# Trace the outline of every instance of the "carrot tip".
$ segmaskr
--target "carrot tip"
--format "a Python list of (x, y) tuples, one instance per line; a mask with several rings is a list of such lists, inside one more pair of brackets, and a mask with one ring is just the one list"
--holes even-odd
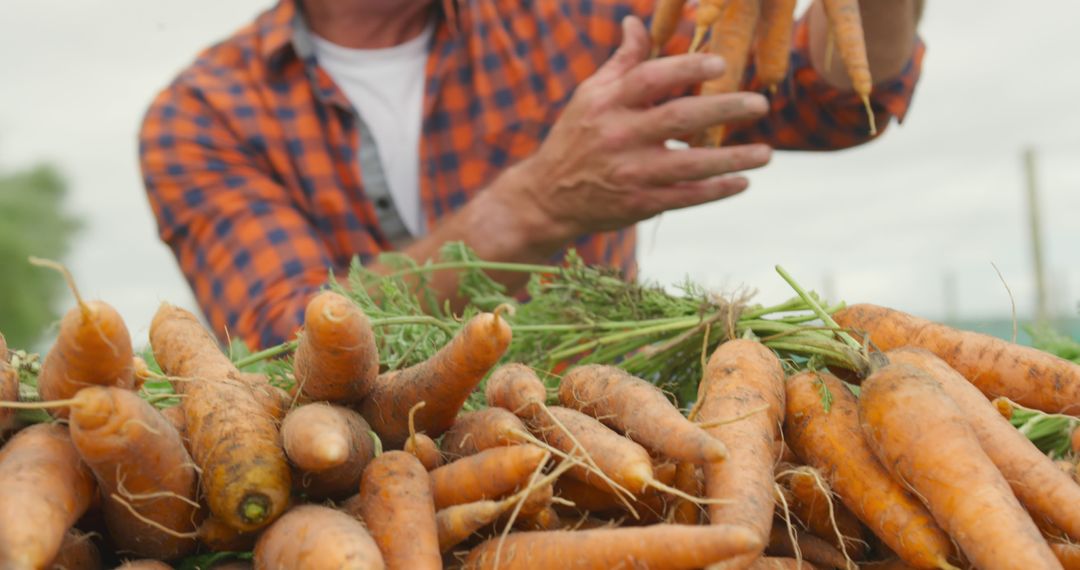
[(695, 29), (692, 41), (687, 53), (696, 53), (700, 48), (704, 39), (705, 34), (708, 28), (707, 26), (697, 26)]
[(870, 135), (875, 137), (877, 134), (876, 119), (872, 109), (868, 94), (861, 94), (860, 98), (865, 108), (869, 123)]

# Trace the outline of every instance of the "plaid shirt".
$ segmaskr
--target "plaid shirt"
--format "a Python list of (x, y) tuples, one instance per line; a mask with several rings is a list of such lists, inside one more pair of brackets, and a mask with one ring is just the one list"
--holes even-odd
[[(379, 223), (358, 159), (362, 123), (344, 96), (310, 54), (310, 37), (294, 0), (283, 0), (229, 38), (207, 49), (153, 100), (140, 131), (140, 157), (144, 181), (162, 240), (170, 246), (214, 332), (241, 338), (252, 347), (266, 347), (291, 337), (301, 322), (306, 299), (328, 280), (328, 267), (341, 274), (355, 255), (365, 262), (393, 247)], [(420, 156), (420, 194), (427, 225), (460, 207), (504, 169), (534, 152), (578, 85), (598, 68), (620, 44), (620, 19), (633, 13), (648, 21), (655, 0), (442, 0), (427, 65)], [(853, 94), (829, 87), (809, 65), (807, 25), (797, 24), (789, 77), (772, 98), (772, 111), (767, 120), (730, 128), (730, 143), (764, 141), (779, 149), (839, 149), (868, 141), (865, 111)], [(631, 229), (582, 237), (573, 245), (587, 262), (620, 266), (629, 276), (635, 272), (635, 230)], [(910, 64), (898, 79), (875, 86), (873, 104), (880, 127), (904, 115), (918, 78), (924, 46), (918, 42)], [(666, 49), (673, 53), (687, 50), (692, 15), (687, 14), (685, 27)], [(758, 90), (752, 67), (746, 72), (749, 87)]]

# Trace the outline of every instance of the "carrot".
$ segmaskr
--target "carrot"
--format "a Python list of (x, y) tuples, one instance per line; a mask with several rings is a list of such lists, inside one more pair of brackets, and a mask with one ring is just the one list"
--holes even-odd
[[(134, 387), (133, 352), (130, 334), (120, 314), (110, 305), (101, 301), (84, 301), (79, 292), (71, 275), (64, 266), (53, 261), (31, 258), (31, 263), (59, 271), (64, 277), (77, 303), (76, 307), (68, 311), (61, 320), (56, 340), (42, 362), (38, 378), (38, 390), (42, 400), (63, 400), (71, 398), (79, 389), (93, 385), (106, 385), (129, 389)], [(50, 410), (56, 417), (67, 418), (67, 409), (62, 407)]]
[[(664, 496), (656, 492), (648, 492), (634, 497), (627, 503), (620, 497), (611, 492), (569, 477), (562, 477), (555, 484), (555, 493), (561, 500), (573, 503), (573, 509), (578, 512), (600, 514), (607, 516), (614, 516), (629, 512), (637, 517), (637, 523), (642, 524), (663, 521), (669, 503)], [(566, 512), (571, 508), (560, 506), (559, 511)]]
[[(0, 402), (18, 402), (19, 379), (17, 371), (5, 361), (0, 360)], [(14, 427), (17, 419), (16, 414), (16, 410), (9, 408), (4, 408), (0, 407), (0, 435)]]
[(548, 530), (556, 530), (563, 526), (557, 511), (549, 505), (533, 514), (529, 515), (522, 514), (515, 522), (515, 527), (520, 529), (529, 531)]
[(442, 455), (435, 441), (425, 434), (416, 432), (414, 419), (416, 411), (427, 404), (424, 402), (420, 402), (412, 407), (409, 412), (409, 437), (403, 446), (403, 450), (417, 457), (428, 471), (430, 471), (440, 466), (444, 463)]
[(1072, 543), (1055, 542), (1051, 542), (1050, 547), (1052, 551), (1065, 570), (1080, 570), (1080, 546)]
[(235, 377), (250, 389), (253, 395), (262, 408), (265, 414), (278, 421), (282, 420), (293, 407), (293, 397), (286, 391), (269, 383), (268, 377), (262, 374), (256, 374), (241, 372)]
[(879, 561), (863, 563), (860, 565), (860, 569), (865, 570), (915, 570), (915, 567), (910, 565), (898, 558), (890, 558), (890, 559)]
[(869, 337), (870, 342), (883, 351), (909, 346), (927, 349), (943, 360), (977, 387), (991, 400), (1002, 395), (1023, 406), (1051, 413), (1080, 413), (1080, 365), (1033, 348), (1014, 344), (988, 335), (960, 330), (894, 310), (870, 304), (858, 304), (839, 311), (832, 316), (840, 326), (856, 330)]
[(663, 48), (673, 36), (682, 18), (685, 0), (658, 0), (655, 4), (650, 27), (650, 31), (652, 50), (652, 57), (657, 57)]
[[(693, 496), (701, 496), (704, 489), (704, 475), (700, 467), (692, 463), (684, 462), (678, 464), (676, 472), (674, 486), (684, 492)], [(701, 512), (699, 506), (690, 501), (678, 499), (671, 509), (671, 522), (678, 524), (688, 524), (693, 525), (700, 524)]]
[(0, 362), (9, 362), (8, 346), (6, 342), (6, 339), (2, 333), (0, 333)]
[(197, 475), (192, 461), (178, 433), (164, 417), (134, 392), (111, 387), (90, 387), (79, 391), (70, 404), (70, 437), (82, 459), (94, 473), (101, 492), (105, 522), (113, 541), (120, 550), (144, 557), (170, 559), (194, 552), (199, 507), (197, 501)]
[(331, 291), (324, 291), (314, 296), (307, 304), (303, 329), (294, 357), (294, 372), (297, 390), (309, 399), (346, 403), (359, 403), (371, 389), (379, 372), (379, 356), (371, 323), (361, 309), (345, 296)]
[(96, 491), (93, 476), (80, 459), (66, 428), (55, 424), (36, 424), (19, 431), (0, 450), (0, 568), (16, 570), (41, 568), (56, 556), (67, 532), (89, 506)]
[(791, 494), (793, 501), (788, 505), (796, 516), (806, 527), (810, 534), (825, 540), (844, 554), (855, 560), (862, 560), (867, 546), (861, 523), (842, 503), (836, 503), (833, 499), (833, 492), (816, 468), (805, 466), (787, 466), (779, 472), (778, 478)]
[[(741, 420), (710, 428), (708, 433), (727, 444), (728, 457), (725, 461), (704, 465), (705, 497), (725, 500), (729, 503), (709, 506), (709, 518), (712, 524), (737, 524), (751, 529), (764, 545), (768, 540), (774, 510), (773, 489), (773, 467), (776, 460), (777, 447), (774, 443), (779, 437), (784, 410), (783, 372), (779, 361), (772, 351), (755, 341), (736, 339), (721, 344), (709, 358), (698, 392), (698, 421), (705, 422), (748, 416)], [(756, 409), (759, 413), (747, 415)]]
[(289, 510), (263, 532), (256, 545), (253, 558), (255, 570), (293, 569), (297, 570), (339, 568), (381, 570), (386, 567), (382, 556), (374, 540), (362, 523), (349, 515), (328, 507), (313, 505), (300, 505)]
[[(727, 63), (727, 68), (723, 75), (703, 83), (700, 90), (701, 95), (708, 95), (734, 92), (740, 87), (749, 55), (757, 22), (759, 18), (760, 0), (725, 0), (722, 16), (712, 25), (709, 47), (709, 53), (721, 55)], [(725, 133), (725, 125), (719, 125), (708, 128), (704, 134), (703, 146), (716, 147), (721, 146)]]
[(796, 7), (796, 0), (761, 0), (760, 17), (755, 36), (754, 55), (757, 74), (760, 80), (770, 91), (775, 93), (777, 85), (783, 81), (787, 74), (791, 55), (792, 35), (794, 24), (794, 11)]
[(849, 561), (840, 551), (824, 540), (815, 536), (794, 531), (796, 542), (792, 542), (791, 536), (787, 530), (775, 526), (771, 531), (769, 544), (766, 548), (766, 553), (772, 556), (794, 557), (827, 568), (855, 569), (855, 565)]
[(227, 524), (241, 531), (253, 531), (270, 523), (284, 511), (289, 501), (291, 478), (276, 423), (256, 397), (251, 382), (240, 379), (238, 370), (218, 348), (215, 340), (190, 312), (164, 303), (153, 317), (149, 334), (155, 358), (166, 374), (189, 379), (177, 383), (185, 416), (191, 454), (201, 471), (201, 487), (211, 512)]
[(688, 51), (692, 53), (697, 51), (701, 45), (706, 34), (722, 16), (725, 0), (699, 0), (695, 15), (695, 28), (690, 47)]
[(254, 547), (258, 537), (257, 532), (245, 532), (237, 530), (219, 519), (211, 515), (206, 518), (200, 525), (198, 531), (199, 541), (212, 552), (242, 552), (251, 551)]
[[(953, 549), (950, 539), (937, 524), (928, 510), (890, 474), (877, 458), (864, 436), (858, 417), (858, 404), (854, 395), (836, 377), (824, 372), (807, 371), (789, 377), (786, 383), (786, 415), (784, 425), (785, 440), (795, 453), (820, 472), (845, 506), (903, 559), (920, 568), (949, 568), (948, 559)], [(832, 399), (827, 411), (823, 403), (823, 393)]]
[(573, 531), (539, 531), (514, 533), (502, 540), (494, 537), (471, 550), (463, 566), (467, 570), (484, 570), (489, 569), (512, 570), (542, 568), (582, 569), (605, 568), (648, 568), (652, 570), (667, 570), (699, 568), (734, 556), (759, 551), (764, 546), (754, 533), (742, 527), (725, 525), (706, 527), (659, 524), (645, 527), (607, 528)]
[(754, 561), (746, 570), (816, 570), (815, 566), (806, 561), (793, 558), (773, 557), (761, 557)]
[(442, 436), (441, 445), (443, 453), (450, 457), (459, 457), (474, 454), (482, 450), (494, 447), (514, 445), (525, 442), (520, 436), (528, 433), (524, 424), (518, 417), (508, 410), (500, 407), (490, 407), (477, 411), (464, 413), (459, 415), (450, 429)]
[(408, 368), (379, 376), (371, 392), (362, 404), (360, 412), (370, 422), (385, 445), (391, 448), (400, 448), (408, 436), (407, 416), (412, 406), (422, 401), (428, 404), (416, 413), (416, 429), (434, 438), (440, 436), (454, 423), (454, 419), (470, 393), (503, 355), (511, 339), (510, 327), (496, 309), (496, 313), (481, 313), (470, 319), (450, 342), (428, 360)]
[(879, 369), (863, 382), (859, 402), (859, 418), (870, 445), (883, 464), (888, 466), (896, 478), (905, 481), (920, 497), (942, 527), (958, 544), (972, 564), (982, 569), (1009, 568), (1061, 568), (1034, 523), (1017, 500), (1005, 479), (986, 454), (960, 408), (930, 376), (907, 364), (890, 364)]
[(871, 135), (875, 135), (877, 131), (874, 117), (869, 98), (873, 85), (872, 81), (858, 0), (823, 0), (824, 8), (834, 40), (855, 92), (863, 102), (868, 117)]
[(1080, 515), (1073, 506), (1080, 504), (1080, 487), (1072, 478), (1073, 465), (1066, 461), (1067, 470), (1060, 469), (1029, 440), (1000, 415), (986, 397), (943, 361), (926, 350), (902, 347), (885, 353), (891, 362), (908, 364), (929, 374), (940, 386), (944, 392), (964, 410), (964, 414), (986, 454), (1008, 482), (1016, 496), (1033, 517), (1043, 517), (1075, 539), (1080, 541)]
[(182, 439), (186, 441), (186, 421), (184, 415), (183, 408), (178, 405), (159, 409), (160, 414), (167, 420), (180, 435)]
[(430, 485), (436, 511), (449, 506), (502, 497), (525, 485), (532, 474), (549, 456), (546, 451), (531, 445), (492, 448), (451, 462), (430, 472)]
[(85, 534), (73, 529), (65, 535), (57, 555), (47, 567), (51, 569), (64, 570), (99, 570), (103, 568), (100, 553), (90, 534)]
[(294, 474), (293, 481), (297, 490), (314, 499), (341, 498), (356, 492), (361, 475), (366, 466), (374, 457), (375, 446), (371, 436), (371, 428), (360, 414), (348, 408), (321, 403), (314, 403), (298, 407), (287, 414), (281, 427), (281, 438), (286, 455), (299, 472)]
[(388, 570), (402, 569), (417, 570), (442, 568), (434, 506), (429, 475), (416, 457), (402, 451), (389, 451), (375, 458), (364, 471), (360, 488), (360, 513), (382, 554)]
[(600, 420), (606, 425), (621, 432), (653, 453), (673, 460), (702, 464), (723, 460), (727, 454), (724, 444), (687, 419), (657, 387), (614, 366), (604, 365), (584, 365), (573, 368), (564, 375), (559, 386), (559, 400), (564, 406), (575, 409)]

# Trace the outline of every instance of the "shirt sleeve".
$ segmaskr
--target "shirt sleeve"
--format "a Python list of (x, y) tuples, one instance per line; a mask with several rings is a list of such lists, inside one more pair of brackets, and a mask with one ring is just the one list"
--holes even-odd
[(332, 260), (310, 224), (291, 201), (285, 188), (260, 166), (258, 154), (222, 124), (218, 114), (195, 89), (178, 82), (156, 97), (145, 117), (140, 132), (140, 164), (148, 199), (157, 221), (160, 236), (172, 250), (216, 336), (240, 338), (252, 349), (278, 344), (291, 337), (301, 323), (307, 299), (325, 283)]
[(870, 98), (878, 134), (870, 135), (868, 115), (862, 102), (852, 89), (841, 89), (830, 85), (814, 68), (809, 57), (809, 26), (805, 17), (796, 22), (788, 75), (771, 95), (757, 77), (752, 61), (748, 66), (744, 89), (766, 93), (770, 98), (770, 114), (755, 123), (733, 126), (726, 144), (765, 142), (778, 149), (791, 150), (836, 150), (852, 147), (870, 141), (885, 132), (893, 119), (902, 122), (910, 106), (920, 74), (925, 45), (916, 37), (910, 60), (899, 75), (874, 85)]

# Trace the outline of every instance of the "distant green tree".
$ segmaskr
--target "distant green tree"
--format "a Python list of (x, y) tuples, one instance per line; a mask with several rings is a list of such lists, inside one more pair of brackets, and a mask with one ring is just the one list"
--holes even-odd
[(72, 236), (81, 225), (79, 220), (63, 211), (62, 206), (67, 189), (65, 181), (52, 166), (43, 165), (0, 177), (0, 333), (4, 334), (9, 345), (14, 348), (32, 348), (46, 330), (58, 318), (56, 298), (63, 293), (65, 285), (60, 275), (53, 271), (31, 265), (27, 259), (31, 256), (59, 259), (67, 253)]

